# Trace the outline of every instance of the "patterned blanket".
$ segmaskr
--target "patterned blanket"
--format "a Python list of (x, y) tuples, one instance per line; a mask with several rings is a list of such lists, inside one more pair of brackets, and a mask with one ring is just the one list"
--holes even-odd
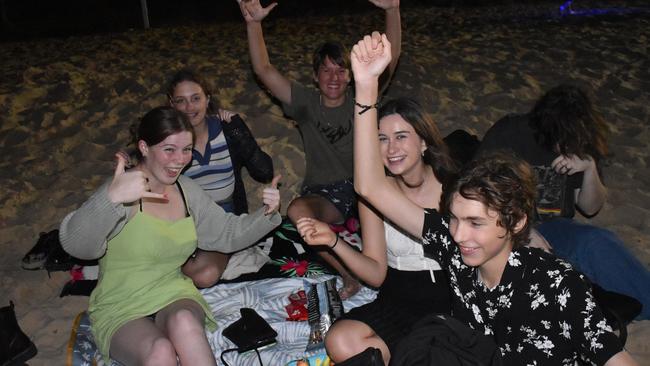
[[(296, 246), (287, 252), (287, 243), (283, 243), (282, 250), (270, 248), (272, 259), (257, 273), (242, 276), (234, 282), (221, 283), (202, 291), (217, 320), (218, 328), (215, 332), (207, 334), (218, 364), (222, 364), (220, 357), (224, 350), (235, 348), (234, 344), (222, 335), (223, 329), (240, 318), (239, 309), (243, 307), (252, 308), (267, 321), (278, 334), (277, 343), (259, 352), (264, 365), (293, 365), (295, 360), (311, 357), (325, 360), (326, 356), (323, 347), (306, 352), (309, 334), (309, 327), (306, 321), (288, 321), (285, 306), (289, 304), (289, 296), (305, 288), (305, 284), (322, 282), (335, 277), (327, 272), (321, 265), (310, 260), (285, 226), (283, 230), (274, 234), (276, 244), (279, 240), (292, 242)], [(87, 313), (83, 311), (74, 322), (69, 343), (66, 364), (77, 366), (106, 366), (95, 346), (90, 329), (90, 324)], [(225, 361), (230, 365), (259, 365), (257, 353), (252, 351), (247, 353), (229, 352), (224, 354)], [(346, 311), (374, 300), (377, 291), (364, 287), (356, 295), (342, 302)], [(345, 240), (354, 244), (360, 244), (360, 237), (344, 230), (338, 234)], [(337, 276), (337, 287), (342, 287), (341, 278)], [(117, 366), (117, 362), (111, 362), (110, 366)]]

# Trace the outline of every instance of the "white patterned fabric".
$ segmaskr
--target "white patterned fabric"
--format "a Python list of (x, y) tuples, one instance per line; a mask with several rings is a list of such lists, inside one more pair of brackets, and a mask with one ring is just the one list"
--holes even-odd
[[(218, 285), (201, 291), (211, 308), (218, 325), (217, 331), (207, 335), (219, 364), (221, 364), (219, 357), (223, 350), (234, 348), (236, 346), (221, 334), (223, 329), (240, 318), (240, 308), (245, 307), (253, 308), (259, 315), (263, 317), (278, 334), (277, 344), (262, 350), (260, 354), (264, 365), (285, 365), (293, 360), (326, 352), (322, 348), (306, 354), (305, 350), (308, 341), (309, 327), (306, 321), (298, 322), (286, 320), (287, 314), (284, 307), (289, 304), (288, 296), (304, 288), (304, 281), (317, 282), (324, 282), (333, 275), (321, 275), (314, 278), (274, 278), (255, 281)], [(364, 287), (350, 299), (343, 301), (343, 305), (346, 312), (353, 308), (374, 300), (377, 291)], [(235, 352), (230, 352), (224, 355), (224, 359), (231, 365), (246, 366), (258, 366), (259, 362), (254, 351), (249, 353), (239, 354)], [(337, 277), (337, 287), (342, 286), (341, 280)]]

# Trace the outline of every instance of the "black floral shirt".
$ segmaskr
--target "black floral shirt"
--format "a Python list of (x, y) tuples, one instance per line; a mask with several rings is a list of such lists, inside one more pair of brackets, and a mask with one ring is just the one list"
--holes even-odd
[(622, 350), (621, 344), (595, 303), (584, 276), (575, 270), (567, 263), (538, 249), (530, 248), (521, 248), (511, 252), (499, 285), (490, 291), (477, 277), (477, 268), (466, 266), (463, 262), (459, 251), (449, 232), (447, 220), (435, 210), (426, 210), (423, 233), (424, 254), (439, 262), (441, 266), (449, 272), (449, 279), (453, 295), (452, 315), (485, 334), (494, 336), (503, 357), (504, 365), (574, 365), (578, 359), (592, 365), (602, 365), (614, 355)]

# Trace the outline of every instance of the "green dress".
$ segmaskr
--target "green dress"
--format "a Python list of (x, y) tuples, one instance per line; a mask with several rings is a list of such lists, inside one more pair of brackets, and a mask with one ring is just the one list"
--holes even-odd
[(191, 280), (181, 272), (181, 267), (197, 246), (197, 237), (194, 222), (191, 215), (172, 223), (143, 213), (141, 208), (117, 235), (108, 242), (106, 253), (99, 261), (100, 270), (98, 284), (91, 295), (89, 309), (93, 336), (104, 359), (108, 360), (111, 339), (116, 330), (129, 321), (153, 314), (168, 305), (180, 299), (191, 299), (201, 305), (206, 315), (206, 327), (213, 332), (216, 328), (216, 323), (210, 309), (204, 299)]

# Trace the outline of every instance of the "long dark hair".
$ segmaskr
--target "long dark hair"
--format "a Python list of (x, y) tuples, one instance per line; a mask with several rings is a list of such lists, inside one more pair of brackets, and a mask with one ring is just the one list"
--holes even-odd
[(535, 130), (535, 138), (540, 145), (552, 151), (556, 151), (556, 145), (561, 155), (574, 154), (584, 159), (587, 154), (598, 161), (606, 156), (607, 150), (606, 136), (608, 132), (607, 124), (592, 102), (586, 92), (574, 85), (562, 84), (548, 91), (536, 104), (530, 114), (531, 127)]
[(142, 140), (150, 146), (156, 145), (164, 140), (169, 136), (177, 133), (186, 131), (191, 133), (193, 143), (195, 139), (194, 130), (186, 115), (169, 106), (161, 106), (153, 109), (144, 115), (141, 119), (136, 129), (132, 130), (133, 137), (133, 141), (135, 148), (131, 153), (131, 157), (135, 158), (135, 162), (140, 162), (144, 159), (137, 145), (138, 141)]
[(175, 89), (178, 84), (186, 81), (193, 82), (199, 85), (208, 99), (207, 114), (215, 114), (217, 110), (217, 101), (213, 94), (212, 89), (208, 83), (197, 73), (190, 69), (183, 69), (176, 72), (169, 81), (167, 88), (167, 96), (171, 101), (173, 98)]
[(456, 164), (450, 156), (448, 147), (443, 140), (439, 131), (435, 123), (431, 117), (423, 111), (422, 107), (414, 100), (410, 98), (396, 98), (384, 103), (379, 110), (378, 120), (388, 115), (397, 114), (413, 127), (418, 136), (424, 140), (427, 148), (424, 152), (423, 157), (424, 163), (432, 167), (435, 177), (444, 185), (451, 179), (457, 170)]

